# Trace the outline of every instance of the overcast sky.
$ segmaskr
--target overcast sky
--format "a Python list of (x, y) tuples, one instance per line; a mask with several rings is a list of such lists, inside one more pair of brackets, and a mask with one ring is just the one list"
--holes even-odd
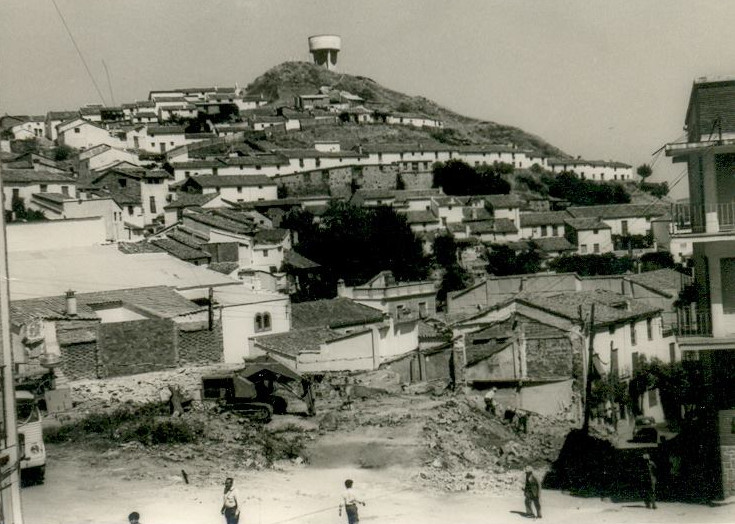
[[(343, 42), (338, 67), (345, 72), (371, 77), (385, 86), (414, 95), (423, 95), (463, 114), (512, 125), (538, 135), (571, 154), (593, 159), (614, 159), (636, 165), (652, 161), (651, 153), (665, 143), (681, 137), (685, 109), (692, 80), (697, 76), (735, 74), (735, 3), (718, 0), (452, 0), (56, 0), (107, 103), (111, 102), (110, 83), (116, 104), (146, 98), (150, 89), (205, 85), (245, 85), (270, 68), (286, 60), (308, 60), (307, 36), (320, 33), (340, 33)], [(52, 0), (4, 0), (0, 6), (0, 113), (24, 114), (77, 108), (87, 103), (100, 103), (100, 98), (66, 32)], [(654, 166), (655, 179), (673, 181), (682, 169), (661, 157)], [(110, 71), (111, 83), (107, 82), (103, 60)]]

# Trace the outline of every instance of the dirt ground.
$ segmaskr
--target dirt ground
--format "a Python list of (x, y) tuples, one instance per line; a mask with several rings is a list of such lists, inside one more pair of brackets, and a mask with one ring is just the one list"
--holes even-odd
[[(236, 416), (200, 408), (183, 416), (206, 423), (207, 432), (199, 441), (189, 444), (151, 446), (132, 441), (106, 444), (73, 441), (47, 444), (48, 461), (45, 485), (23, 488), (22, 497), (26, 524), (91, 524), (124, 523), (131, 510), (141, 512), (143, 524), (212, 524), (225, 522), (219, 513), (224, 477), (233, 476), (244, 504), (241, 524), (314, 523), (324, 524), (346, 522), (336, 514), (344, 480), (351, 477), (368, 505), (360, 510), (362, 522), (401, 523), (464, 523), (523, 522), (522, 467), (530, 462), (541, 477), (555, 457), (573, 422), (564, 417), (532, 420), (527, 435), (485, 413), (479, 399), (437, 391), (381, 393), (367, 387), (357, 388), (349, 404), (337, 391), (325, 386), (319, 392), (318, 417), (307, 418), (293, 414), (275, 417), (266, 427), (253, 425)], [(573, 497), (556, 491), (543, 491), (542, 502), (545, 522), (593, 521), (601, 523), (664, 522), (735, 522), (735, 505), (714, 507), (663, 502), (657, 511), (646, 510), (642, 503), (613, 503), (607, 500)], [(129, 400), (148, 401), (157, 398), (162, 378), (150, 373), (131, 382), (120, 379), (106, 384), (84, 383), (77, 392), (79, 417), (101, 403), (110, 409)], [(299, 444), (288, 450), (289, 459), (270, 460), (262, 445), (271, 439)], [(199, 382), (195, 372), (177, 372), (174, 376), (183, 386)]]

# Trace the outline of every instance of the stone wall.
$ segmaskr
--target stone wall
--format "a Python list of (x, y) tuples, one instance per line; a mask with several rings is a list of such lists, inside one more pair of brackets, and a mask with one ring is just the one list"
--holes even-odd
[(154, 371), (177, 366), (178, 362), (177, 348), (175, 342), (175, 331), (176, 327), (173, 321), (166, 319), (148, 319), (135, 321), (101, 324), (98, 333), (98, 344), (99, 364), (98, 373), (101, 378), (120, 375), (126, 375)]
[(572, 347), (569, 339), (565, 337), (560, 338), (538, 339), (530, 339), (526, 340), (526, 354), (527, 376), (530, 379), (544, 379), (564, 377), (572, 377), (573, 368)]
[(400, 174), (401, 179), (404, 185), (405, 189), (429, 189), (432, 187), (433, 179), (433, 172), (405, 172)]
[(205, 323), (179, 324), (177, 336), (179, 365), (194, 364), (205, 364), (222, 362), (223, 358), (223, 339), (221, 323), (216, 322), (210, 332)]

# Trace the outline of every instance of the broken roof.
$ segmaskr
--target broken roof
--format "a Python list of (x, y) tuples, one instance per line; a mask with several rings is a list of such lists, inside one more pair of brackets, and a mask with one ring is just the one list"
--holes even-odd
[(338, 328), (382, 322), (385, 316), (383, 312), (377, 309), (357, 303), (348, 298), (339, 297), (337, 298), (298, 303), (292, 305), (292, 329), (299, 329), (321, 327)]

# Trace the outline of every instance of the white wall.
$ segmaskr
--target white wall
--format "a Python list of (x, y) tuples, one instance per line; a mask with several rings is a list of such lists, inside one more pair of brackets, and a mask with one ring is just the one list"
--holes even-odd
[[(274, 294), (263, 294), (263, 302), (250, 304), (227, 306), (222, 309), (222, 319), (224, 346), (224, 359), (226, 363), (241, 363), (243, 359), (251, 356), (251, 343), (249, 339), (254, 336), (286, 332), (290, 330), (290, 303), (287, 296), (274, 296)], [(256, 332), (255, 323), (255, 316), (259, 313), (269, 313), (271, 317), (271, 330)], [(215, 301), (221, 292), (215, 287)]]
[[(585, 230), (577, 231), (578, 247), (578, 254), (595, 254), (594, 247), (595, 244), (599, 244), (599, 254), (601, 254), (613, 251), (613, 248), (610, 229), (598, 229), (596, 235), (593, 230)], [(583, 246), (586, 246), (586, 251), (584, 251)]]
[(91, 218), (7, 224), (7, 243), (9, 252), (26, 251), (33, 251), (41, 248), (48, 250), (87, 246), (105, 243), (107, 238), (105, 223), (102, 217)]

